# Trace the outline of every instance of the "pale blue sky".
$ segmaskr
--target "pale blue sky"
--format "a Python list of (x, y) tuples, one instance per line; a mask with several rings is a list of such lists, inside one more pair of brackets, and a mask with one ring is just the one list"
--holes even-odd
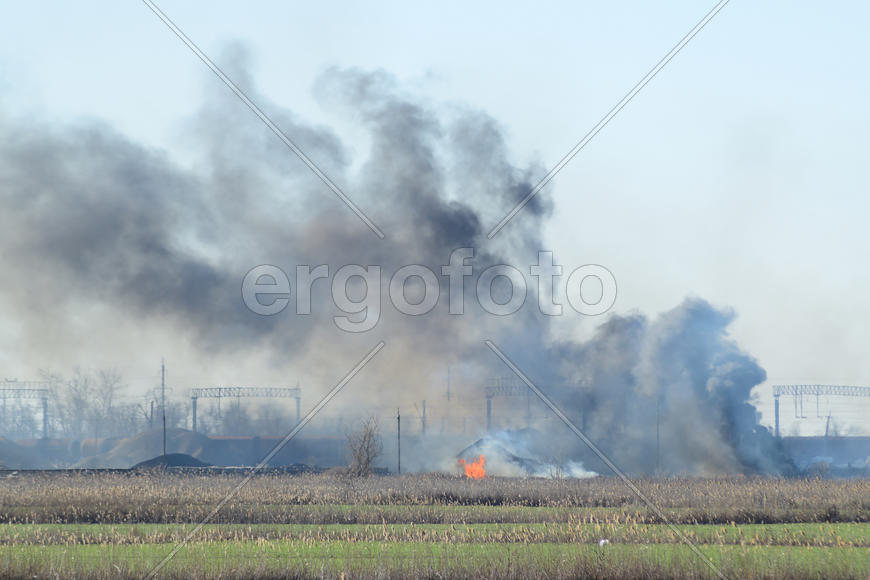
[[(562, 264), (600, 263), (611, 269), (619, 282), (618, 312), (659, 313), (692, 294), (735, 309), (740, 315), (731, 332), (762, 363), (772, 382), (870, 383), (870, 311), (868, 166), (870, 36), (865, 33), (870, 9), (864, 2), (749, 2), (733, 0), (543, 192), (555, 201), (555, 214), (546, 231), (547, 244)], [(713, 2), (621, 3), (375, 3), (243, 3), (159, 1), (159, 6), (216, 61), (228, 43), (238, 41), (249, 47), (260, 92), (306, 119), (331, 125), (353, 145), (358, 134), (312, 98), (311, 85), (324, 68), (335, 65), (385, 69), (396, 75), (406, 90), (440, 101), (463, 103), (485, 110), (503, 124), (516, 160), (554, 164), (712, 6)], [(4, 3), (0, 28), (0, 104), (1, 114), (44, 121), (100, 118), (136, 139), (173, 151), (181, 138), (180, 123), (199, 107), (203, 90), (226, 90), (144, 5), (138, 2)], [(855, 406), (849, 401), (832, 402), (834, 413)], [(566, 320), (559, 331), (575, 333), (575, 326)]]

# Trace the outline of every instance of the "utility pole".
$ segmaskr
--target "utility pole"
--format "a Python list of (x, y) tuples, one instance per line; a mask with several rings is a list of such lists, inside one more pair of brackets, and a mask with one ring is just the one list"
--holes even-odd
[(527, 393), (526, 397), (526, 421), (527, 427), (531, 427), (532, 420), (531, 405), (531, 393)]
[(775, 437), (778, 438), (780, 437), (780, 394), (776, 392), (774, 394), (774, 399), (775, 431)]
[(427, 419), (426, 410), (426, 400), (422, 400), (422, 410), (421, 429), (421, 433), (424, 437), (426, 434)]
[(299, 424), (301, 420), (301, 390), (299, 381), (297, 380), (295, 401), (296, 403), (296, 423)]
[(401, 474), (401, 421), (400, 410), (401, 409), (397, 408), (397, 470), (398, 474)]
[(48, 421), (48, 401), (47, 397), (42, 397), (42, 412), (43, 428), (42, 432), (43, 434), (43, 438), (47, 439), (48, 437), (49, 422)]
[(161, 396), (162, 400), (161, 404), (162, 410), (162, 419), (163, 441), (163, 464), (166, 465), (166, 417), (165, 394), (165, 364), (163, 358), (161, 361)]
[(451, 399), (451, 383), (450, 366), (448, 366), (447, 371), (447, 400), (450, 401)]
[(660, 400), (657, 401), (656, 416), (656, 474), (660, 473)]

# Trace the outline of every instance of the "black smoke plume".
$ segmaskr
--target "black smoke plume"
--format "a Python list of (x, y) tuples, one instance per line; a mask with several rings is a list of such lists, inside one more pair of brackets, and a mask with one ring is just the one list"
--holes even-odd
[[(260, 95), (248, 71), (245, 52), (235, 48), (224, 59), (228, 73), (388, 235), (380, 241), (221, 84), (208, 84), (201, 110), (181, 128), (178, 147), (188, 153), (182, 157), (138, 143), (98, 119), (55, 124), (0, 115), (0, 245), (4, 253), (0, 276), (0, 311), (7, 325), (2, 337), (7, 358), (21, 354), (35, 369), (85, 363), (97, 353), (123, 370), (159, 344), (162, 352), (177, 354), (190, 383), (217, 382), (250, 359), (263, 362), (247, 382), (302, 376), (313, 401), (381, 338), (388, 347), (334, 405), (340, 409), (391, 408), (440, 397), (445, 367), (464, 365), (469, 371), (461, 394), (478, 415), (484, 378), (507, 372), (481, 344), (488, 337), (504, 347), (530, 375), (551, 386), (559, 403), (628, 470), (699, 473), (737, 471), (781, 472), (785, 467), (749, 401), (751, 388), (764, 380), (764, 370), (726, 336), (733, 314), (693, 299), (651, 321), (640, 314), (606, 318), (593, 339), (583, 344), (551, 342), (547, 317), (537, 312), (535, 290), (527, 271), (541, 248), (541, 229), (552, 209), (549, 195), (538, 195), (493, 242), (485, 234), (546, 172), (536, 162), (523, 167), (513, 162), (502, 126), (482, 111), (463, 106), (436, 104), (405, 93), (393, 77), (382, 71), (328, 69), (315, 83), (315, 94), (328, 110), (366, 133), (365, 143), (350, 145), (331, 128), (309, 123)], [(275, 316), (256, 316), (243, 305), (239, 287), (246, 272), (258, 264), (275, 264), (293, 277), (296, 265), (330, 265), (330, 276), (344, 264), (377, 265), (383, 269), (381, 292), (386, 296), (390, 273), (407, 264), (424, 264), (438, 275), (442, 299), (431, 313), (415, 318), (398, 313), (382, 300), (379, 324), (364, 334), (341, 333), (332, 321), (338, 313), (329, 296), (329, 279), (314, 286), (311, 315), (294, 315), (295, 286), (288, 311)], [(475, 307), (474, 278), (487, 266), (502, 263), (518, 266), (530, 279), (527, 303), (514, 317), (496, 318)], [(464, 284), (465, 316), (447, 314), (447, 281), (439, 274), (454, 248), (473, 247), (475, 275)], [(455, 418), (472, 411), (440, 402), (430, 408)], [(433, 468), (458, 450), (445, 448), (417, 467)], [(575, 455), (584, 453), (563, 430), (558, 437)]]

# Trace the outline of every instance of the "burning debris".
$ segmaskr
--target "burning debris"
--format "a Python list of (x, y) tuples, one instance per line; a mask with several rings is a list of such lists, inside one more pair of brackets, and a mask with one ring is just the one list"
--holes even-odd
[[(549, 457), (546, 453), (559, 452), (554, 444), (547, 446), (544, 434), (534, 429), (528, 428), (520, 430), (507, 430), (487, 435), (461, 451), (458, 456), (465, 457), (478, 455), (481, 459), (486, 457), (490, 463), (490, 471), (492, 475), (514, 476), (549, 477), (555, 478), (568, 477), (580, 478), (593, 477), (598, 474), (585, 469), (580, 461), (565, 460), (559, 461), (554, 458), (540, 459)], [(460, 457), (459, 461), (464, 467), (468, 476), (471, 464), (467, 465)], [(481, 461), (481, 472), (483, 466)]]
[(460, 458), (459, 463), (464, 469), (466, 477), (473, 479), (481, 479), (485, 477), (485, 457), (479, 454), (478, 458), (470, 463), (467, 463), (464, 459)]

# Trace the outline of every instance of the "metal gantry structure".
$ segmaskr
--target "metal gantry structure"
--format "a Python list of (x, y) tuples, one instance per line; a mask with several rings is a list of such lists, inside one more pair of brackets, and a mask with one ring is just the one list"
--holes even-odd
[(296, 404), (296, 418), (297, 424), (301, 419), (301, 389), (298, 385), (294, 387), (244, 387), (240, 386), (222, 387), (209, 387), (195, 388), (191, 389), (192, 411), (192, 431), (197, 432), (197, 399), (202, 398), (217, 398), (219, 405), (222, 398), (295, 398)]
[(46, 381), (20, 381), (13, 379), (4, 379), (0, 384), (0, 399), (2, 399), (2, 420), (5, 428), (7, 413), (6, 408), (8, 399), (27, 400), (40, 400), (42, 404), (42, 434), (43, 438), (48, 438), (48, 399), (50, 395), (50, 391), (51, 383)]
[(527, 424), (531, 424), (531, 397), (533, 394), (530, 388), (516, 376), (490, 378), (485, 389), (486, 411), (486, 429), (488, 433), (491, 428), (492, 400), (495, 397), (526, 397), (526, 418)]
[(834, 385), (794, 384), (792, 385), (773, 385), (775, 420), (775, 436), (780, 437), (780, 395), (794, 396), (795, 412), (795, 417), (803, 418), (803, 395), (816, 396), (817, 415), (819, 412), (819, 397), (826, 396), (862, 397), (870, 397), (870, 387), (864, 386)]

